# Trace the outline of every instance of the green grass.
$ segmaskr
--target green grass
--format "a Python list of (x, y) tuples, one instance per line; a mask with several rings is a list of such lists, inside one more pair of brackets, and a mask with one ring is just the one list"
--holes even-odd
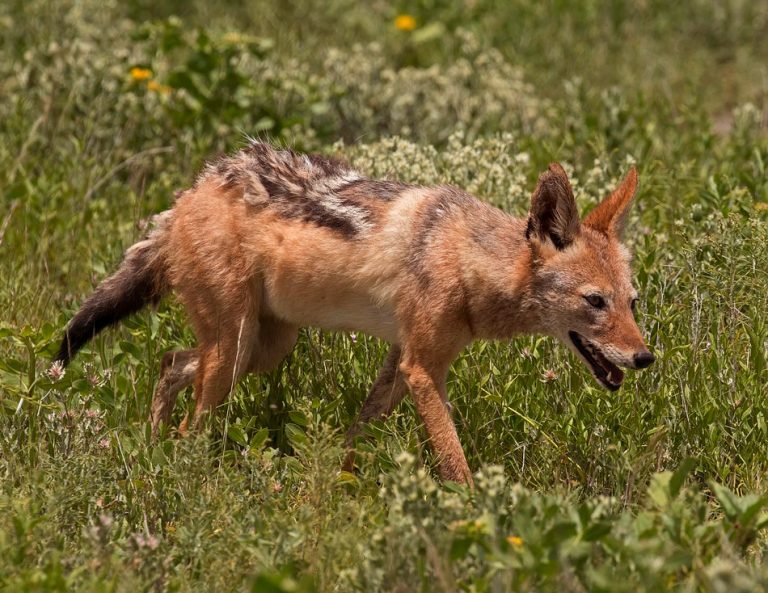
[[(752, 591), (765, 589), (768, 414), (768, 136), (768, 12), (760, 2), (515, 2), (313, 3), (146, 2), (13, 0), (0, 5), (0, 583), (5, 591), (663, 591)], [(93, 287), (116, 266), (124, 249), (141, 236), (146, 218), (170, 205), (174, 190), (189, 186), (205, 159), (242, 145), (246, 133), (341, 156), (373, 175), (427, 183), (454, 183), (515, 214), (524, 215), (537, 174), (553, 159), (567, 164), (583, 211), (604, 195), (634, 161), (642, 184), (628, 230), (641, 302), (638, 321), (660, 361), (647, 371), (631, 374), (620, 393), (605, 393), (561, 345), (536, 337), (473, 345), (454, 363), (448, 383), (459, 432), (471, 467), (478, 471), (475, 492), (435, 482), (424, 432), (407, 400), (389, 421), (371, 425), (359, 446), (360, 474), (339, 474), (343, 435), (365, 397), (387, 347), (373, 338), (304, 330), (295, 351), (276, 373), (243, 380), (203, 435), (151, 443), (146, 420), (161, 353), (195, 341), (173, 298), (97, 338), (58, 381), (46, 374), (64, 324)], [(399, 13), (413, 13), (419, 26), (412, 32), (397, 31), (392, 22)], [(152, 70), (152, 85), (129, 75), (134, 66)], [(178, 423), (192, 397), (186, 391), (173, 418)]]

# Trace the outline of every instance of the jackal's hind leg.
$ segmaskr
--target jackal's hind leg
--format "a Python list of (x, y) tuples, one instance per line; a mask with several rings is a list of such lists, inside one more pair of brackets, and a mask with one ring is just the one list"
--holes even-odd
[(218, 340), (200, 349), (199, 369), (195, 379), (195, 406), (192, 418), (186, 416), (179, 428), (183, 434), (191, 426), (194, 431), (200, 428), (206, 415), (220, 405), (235, 386), (239, 380), (248, 370), (251, 354), (258, 330), (258, 323), (244, 317), (237, 326), (222, 327)]
[(161, 424), (168, 424), (179, 392), (193, 383), (198, 367), (198, 354), (196, 350), (186, 350), (182, 351), (168, 352), (163, 355), (161, 366), (161, 373), (153, 397), (151, 407), (151, 425), (152, 437), (156, 438)]
[[(199, 428), (205, 414), (220, 405), (242, 376), (249, 372), (263, 372), (274, 369), (292, 349), (298, 336), (298, 328), (271, 317), (263, 317), (256, 319), (242, 318), (237, 328), (233, 326), (227, 332), (222, 328), (219, 341), (207, 350), (201, 360), (201, 367), (196, 380), (196, 405), (192, 423), (194, 428)], [(191, 419), (185, 419), (180, 430), (185, 430)]]
[(262, 317), (259, 321), (259, 335), (251, 353), (248, 371), (255, 373), (271, 371), (277, 367), (280, 363), (293, 349), (298, 337), (298, 327), (272, 317)]
[(405, 396), (407, 391), (407, 386), (398, 368), (400, 363), (401, 351), (398, 346), (392, 346), (368, 396), (362, 407), (358, 416), (347, 432), (345, 442), (347, 453), (342, 469), (351, 473), (354, 469), (355, 452), (354, 447), (354, 440), (361, 432), (364, 424), (375, 419), (386, 419)]

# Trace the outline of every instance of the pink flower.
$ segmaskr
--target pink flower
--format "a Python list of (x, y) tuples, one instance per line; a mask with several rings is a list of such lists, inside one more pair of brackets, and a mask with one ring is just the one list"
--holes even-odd
[(542, 374), (542, 378), (545, 383), (549, 383), (555, 381), (557, 378), (557, 374), (554, 370), (550, 369), (546, 369)]
[(57, 360), (53, 362), (46, 372), (47, 376), (54, 382), (61, 380), (65, 374), (65, 370), (64, 366), (62, 362)]

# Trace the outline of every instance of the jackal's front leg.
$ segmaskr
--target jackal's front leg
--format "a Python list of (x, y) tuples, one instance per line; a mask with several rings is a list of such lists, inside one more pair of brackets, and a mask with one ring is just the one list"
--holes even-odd
[(447, 371), (447, 364), (437, 364), (406, 351), (400, 369), (411, 392), (418, 412), (425, 426), (431, 446), (437, 458), (439, 475), (444, 480), (472, 484), (472, 477), (449, 410), (445, 382)]

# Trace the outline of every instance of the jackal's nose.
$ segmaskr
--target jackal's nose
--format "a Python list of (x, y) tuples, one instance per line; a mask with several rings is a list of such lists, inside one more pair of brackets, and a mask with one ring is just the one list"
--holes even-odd
[(643, 369), (648, 367), (655, 362), (655, 356), (649, 351), (644, 351), (634, 355), (634, 361), (636, 369)]

